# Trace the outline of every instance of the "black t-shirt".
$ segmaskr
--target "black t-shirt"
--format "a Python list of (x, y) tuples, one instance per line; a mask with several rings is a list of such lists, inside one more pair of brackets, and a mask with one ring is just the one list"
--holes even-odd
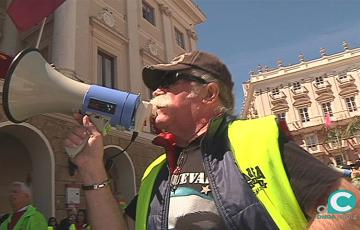
[(171, 188), (168, 219), (168, 229), (194, 229), (198, 230), (219, 229), (226, 229), (223, 219), (220, 216), (215, 205), (209, 183), (208, 176), (205, 172), (202, 157), (200, 145), (200, 138), (199, 138), (189, 146), (181, 151), (178, 161), (179, 173), (177, 174), (173, 174), (171, 180)]
[(286, 171), (297, 199), (304, 213), (308, 213), (319, 205), (323, 205), (326, 203), (320, 203), (326, 201), (331, 191), (342, 176), (342, 174), (329, 167), (293, 142), (289, 142), (284, 145), (283, 154), (282, 156)]
[[(338, 182), (342, 175), (324, 164), (295, 143), (291, 141), (284, 144), (281, 152), (284, 165), (291, 184), (298, 201), (305, 214), (322, 204), (321, 202), (326, 200), (331, 190)], [(208, 184), (207, 175), (199, 173), (204, 173), (203, 166), (202, 167), (200, 147), (186, 154), (192, 159), (187, 159), (182, 170), (183, 174), (179, 180), (185, 182), (194, 182), (194, 178), (198, 176), (197, 181), (202, 183), (189, 183), (191, 184), (190, 188), (202, 194), (211, 188), (205, 186)], [(133, 219), (135, 219), (135, 215), (137, 195), (128, 206), (124, 212)], [(216, 223), (221, 225), (221, 222), (218, 222), (215, 215), (213, 219)], [(182, 187), (182, 183), (179, 183), (178, 187)], [(211, 189), (208, 193), (211, 197)], [(195, 154), (199, 157), (194, 157)], [(169, 221), (172, 221), (170, 216)]]

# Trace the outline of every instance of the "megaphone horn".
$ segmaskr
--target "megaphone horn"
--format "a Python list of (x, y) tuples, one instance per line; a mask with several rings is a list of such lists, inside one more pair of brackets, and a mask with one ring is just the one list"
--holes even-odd
[(22, 122), (33, 116), (48, 113), (60, 113), (71, 114), (75, 111), (81, 110), (84, 114), (95, 114), (108, 121), (111, 126), (115, 127), (119, 126), (128, 130), (137, 131), (141, 131), (145, 120), (150, 116), (152, 107), (149, 103), (140, 100), (140, 95), (95, 85), (90, 85), (76, 81), (65, 76), (56, 70), (49, 64), (45, 60), (37, 49), (31, 48), (22, 51), (15, 57), (11, 64), (6, 76), (3, 89), (3, 104), (6, 115), (10, 120), (16, 123)]
[(61, 113), (70, 114), (76, 109), (79, 110), (82, 106), (84, 96), (91, 86), (66, 77), (49, 65), (37, 49), (30, 48), (22, 51), (13, 60), (6, 75), (3, 90), (3, 104), (6, 116), (13, 122), (18, 123), (22, 122), (33, 116), (40, 114), (57, 112)]

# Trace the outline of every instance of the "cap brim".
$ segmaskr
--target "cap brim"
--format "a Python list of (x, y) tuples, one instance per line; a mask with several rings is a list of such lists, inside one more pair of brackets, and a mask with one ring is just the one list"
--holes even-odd
[(146, 86), (150, 89), (152, 90), (156, 90), (160, 84), (164, 79), (164, 78), (168, 72), (170, 72), (189, 69), (191, 66), (183, 64), (178, 63), (176, 64), (161, 64), (149, 66), (145, 66), (143, 69), (142, 74), (143, 81)]

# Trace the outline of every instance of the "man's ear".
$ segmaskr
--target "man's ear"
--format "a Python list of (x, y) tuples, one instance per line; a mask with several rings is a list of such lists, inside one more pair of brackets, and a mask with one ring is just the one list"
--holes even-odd
[(206, 90), (205, 95), (203, 99), (203, 102), (210, 103), (214, 102), (218, 97), (219, 95), (219, 87), (217, 83), (213, 82), (206, 84)]

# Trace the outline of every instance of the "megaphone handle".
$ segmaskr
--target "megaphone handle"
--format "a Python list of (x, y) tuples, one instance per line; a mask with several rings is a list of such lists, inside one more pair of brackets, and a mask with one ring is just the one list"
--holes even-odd
[[(94, 124), (98, 130), (103, 134), (101, 135), (106, 135), (108, 131), (109, 123), (109, 119), (108, 119), (105, 117), (97, 115), (92, 113), (93, 114), (89, 114), (90, 119)], [(65, 150), (69, 157), (72, 158), (73, 158), (79, 153), (83, 150), (88, 141), (88, 139), (86, 139), (85, 141), (78, 146), (73, 148), (65, 147)]]
[(65, 150), (67, 154), (70, 158), (73, 158), (79, 153), (83, 150), (86, 144), (88, 139), (85, 140), (85, 141), (78, 146), (73, 148), (65, 147)]

